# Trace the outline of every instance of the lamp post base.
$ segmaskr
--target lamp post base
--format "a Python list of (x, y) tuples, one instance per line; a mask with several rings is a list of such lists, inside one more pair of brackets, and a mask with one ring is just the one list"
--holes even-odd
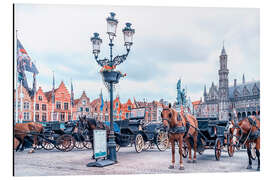
[(117, 162), (116, 150), (116, 146), (114, 132), (112, 131), (110, 131), (108, 145), (108, 154), (107, 158), (112, 161)]
[(91, 162), (86, 165), (88, 167), (103, 167), (115, 164), (115, 162), (108, 159), (104, 160), (99, 160), (95, 162)]

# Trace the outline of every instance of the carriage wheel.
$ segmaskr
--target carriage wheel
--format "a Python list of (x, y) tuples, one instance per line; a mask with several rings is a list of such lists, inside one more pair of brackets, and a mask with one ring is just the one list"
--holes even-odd
[(150, 141), (146, 141), (144, 144), (143, 150), (145, 151), (149, 149), (151, 146), (151, 142)]
[(83, 149), (84, 147), (84, 142), (76, 141), (75, 142), (75, 147), (78, 149)]
[(69, 151), (70, 145), (71, 147), (73, 142), (73, 145), (72, 150), (74, 146), (73, 139), (74, 138), (70, 135), (65, 134), (60, 136), (56, 139), (56, 145), (55, 147), (59, 150), (64, 152)]
[[(55, 148), (54, 144), (49, 142), (44, 139), (43, 138), (41, 145), (45, 150), (51, 150)], [(48, 139), (53, 140), (53, 137), (51, 136), (49, 137), (48, 138)]]
[(120, 149), (120, 145), (116, 143), (116, 151), (117, 153)]
[(89, 141), (84, 141), (83, 143), (84, 147), (88, 149), (92, 149), (92, 143)]
[(235, 147), (232, 142), (232, 138), (228, 135), (227, 142), (227, 149), (229, 157), (233, 157), (233, 155), (235, 151)]
[(167, 133), (163, 132), (159, 132), (157, 135), (156, 139), (156, 143), (157, 147), (159, 150), (160, 151), (164, 151), (168, 148), (169, 144), (169, 141)]
[(66, 152), (71, 151), (75, 146), (75, 141), (76, 143), (75, 139), (71, 136), (70, 142), (71, 142), (70, 146), (66, 149)]
[(141, 134), (137, 134), (135, 138), (135, 149), (137, 153), (139, 153), (143, 150), (144, 144), (144, 140), (142, 135)]
[(255, 160), (256, 158), (256, 147), (255, 149), (256, 145), (255, 143), (251, 143), (250, 145), (251, 151), (251, 159)]
[(92, 145), (91, 140), (89, 136), (90, 135), (86, 135), (85, 137), (84, 135), (84, 139), (85, 139), (83, 143), (84, 147), (88, 149), (92, 149)]
[(219, 138), (216, 139), (215, 148), (215, 154), (216, 160), (220, 160), (221, 152), (221, 142)]

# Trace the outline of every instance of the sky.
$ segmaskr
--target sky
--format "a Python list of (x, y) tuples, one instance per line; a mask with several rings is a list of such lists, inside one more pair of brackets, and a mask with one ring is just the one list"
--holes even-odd
[[(247, 81), (260, 80), (259, 19), (259, 9), (251, 8), (183, 8), (179, 7), (107, 6), (72, 5), (50, 5), (16, 4), (15, 9), (15, 27), (18, 31), (18, 37), (40, 72), (37, 77), (38, 85), (42, 87), (43, 91), (48, 91), (52, 89), (52, 75), (54, 70), (57, 87), (62, 80), (70, 91), (71, 78), (74, 86), (75, 98), (79, 98), (84, 90), (91, 100), (98, 98), (101, 88), (105, 99), (110, 99), (102, 80), (101, 74), (99, 73), (100, 67), (95, 61), (92, 52), (92, 47), (90, 40), (94, 32), (98, 32), (103, 41), (99, 58), (109, 57), (108, 35), (106, 33), (106, 19), (110, 12), (115, 12), (119, 22), (113, 52), (114, 56), (124, 54), (125, 50), (122, 30), (126, 22), (130, 22), (135, 29), (134, 42), (127, 60), (116, 68), (122, 72), (127, 74), (116, 87), (115, 95), (119, 95), (122, 102), (135, 98), (139, 101), (145, 99), (149, 101), (163, 99), (173, 103), (176, 99), (176, 85), (179, 78), (181, 78), (183, 87), (187, 88), (187, 94), (192, 101), (199, 100), (203, 95), (203, 88), (205, 84), (208, 89), (212, 83), (218, 85), (219, 56), (223, 45), (223, 41), (228, 56), (229, 84), (232, 85), (235, 78), (241, 84), (243, 72)], [(28, 73), (28, 84), (32, 81), (31, 74)]]

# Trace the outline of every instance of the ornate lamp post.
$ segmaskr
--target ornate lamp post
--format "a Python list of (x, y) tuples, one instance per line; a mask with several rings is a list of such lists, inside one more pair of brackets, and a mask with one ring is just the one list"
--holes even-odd
[(94, 35), (91, 39), (91, 40), (93, 47), (93, 54), (97, 63), (102, 67), (101, 73), (106, 86), (110, 93), (110, 132), (109, 136), (108, 147), (109, 151), (108, 158), (109, 159), (116, 162), (117, 160), (116, 155), (116, 151), (115, 147), (116, 147), (114, 132), (113, 119), (113, 86), (118, 83), (120, 78), (124, 76), (119, 71), (115, 71), (116, 66), (120, 64), (125, 61), (129, 53), (131, 47), (133, 43), (133, 36), (135, 32), (135, 30), (131, 28), (131, 23), (126, 23), (126, 27), (122, 30), (124, 37), (124, 41), (125, 41), (124, 45), (126, 48), (126, 54), (120, 55), (118, 55), (113, 58), (112, 49), (113, 45), (114, 47), (113, 41), (116, 36), (116, 32), (118, 21), (115, 17), (115, 13), (111, 12), (109, 17), (106, 19), (107, 23), (107, 33), (109, 36), (110, 44), (109, 42), (110, 50), (110, 57), (108, 60), (107, 58), (98, 60), (98, 56), (100, 52), (100, 46), (102, 43), (102, 38), (101, 40), (98, 33), (94, 33)]

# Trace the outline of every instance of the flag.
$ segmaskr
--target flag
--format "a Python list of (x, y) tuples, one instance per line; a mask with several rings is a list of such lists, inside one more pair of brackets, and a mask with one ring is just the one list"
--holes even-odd
[(137, 102), (135, 98), (136, 97), (132, 97), (134, 98), (134, 102), (137, 109), (139, 107)]
[(24, 71), (24, 70), (37, 74), (39, 73), (35, 65), (32, 61), (25, 49), (19, 40), (17, 38), (17, 71), (20, 72)]

